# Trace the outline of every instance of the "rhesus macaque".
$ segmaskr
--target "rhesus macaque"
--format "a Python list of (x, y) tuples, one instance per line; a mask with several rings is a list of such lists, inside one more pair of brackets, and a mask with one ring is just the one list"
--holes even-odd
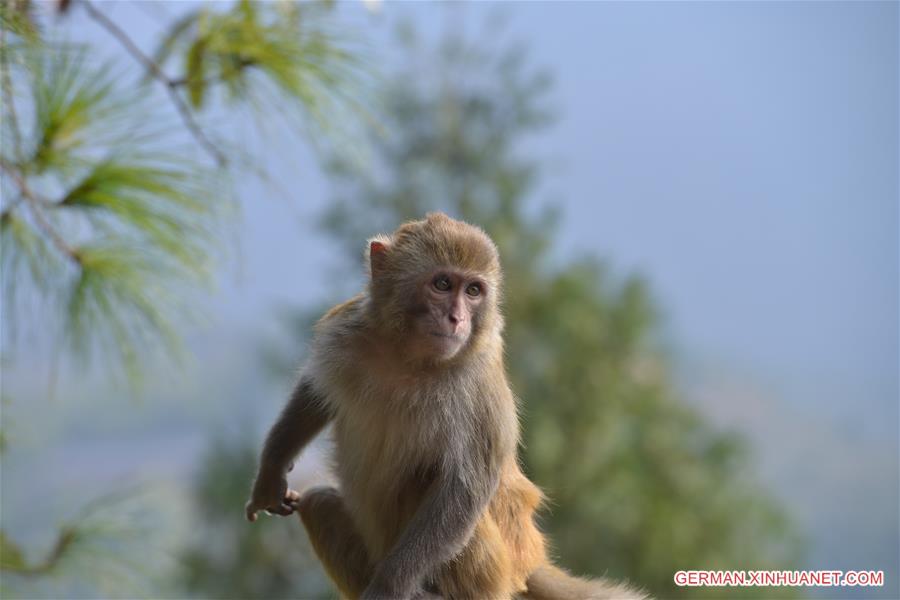
[[(367, 250), (370, 278), (366, 291), (329, 311), (316, 325), (311, 357), (291, 397), (266, 440), (246, 516), (253, 522), (259, 510), (286, 516), (298, 511), (316, 552), (341, 593), (350, 598), (377, 599), (444, 598), (450, 600), (524, 597), (534, 599), (639, 598), (644, 596), (622, 585), (575, 578), (549, 563), (544, 539), (533, 519), (543, 495), (521, 472), (516, 454), (519, 435), (515, 400), (508, 384), (503, 362), (502, 317), (499, 311), (501, 272), (496, 246), (481, 229), (433, 212), (424, 220), (404, 223), (391, 235), (371, 238)], [(316, 488), (301, 495), (287, 487), (286, 475), (296, 454), (328, 423), (332, 423), (340, 489)]]

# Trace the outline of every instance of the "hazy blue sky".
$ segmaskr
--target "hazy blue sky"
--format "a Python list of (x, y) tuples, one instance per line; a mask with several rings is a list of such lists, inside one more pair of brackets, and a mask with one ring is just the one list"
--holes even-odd
[[(897, 3), (643, 3), (621, 4), (577, 3), (512, 3), (500, 7), (509, 20), (504, 36), (528, 42), (535, 64), (550, 68), (557, 82), (552, 98), (561, 121), (534, 141), (530, 150), (556, 161), (541, 190), (564, 202), (563, 246), (572, 252), (596, 252), (623, 269), (639, 269), (652, 282), (675, 343), (689, 351), (744, 369), (758, 369), (812, 409), (824, 398), (828, 406), (845, 405), (845, 418), (858, 419), (862, 408), (896, 412), (898, 348)], [(305, 150), (294, 149), (290, 166), (275, 176), (299, 207), (280, 206), (270, 190), (254, 186), (246, 192), (248, 228), (242, 232), (242, 277), (237, 302), (226, 293), (220, 300), (246, 315), (247, 300), (303, 301), (311, 293), (306, 257), (324, 251), (295, 228), (327, 201), (327, 188)], [(372, 39), (384, 39), (394, 18), (411, 15), (427, 32), (443, 32), (451, 12), (437, 5), (384, 4), (379, 18), (361, 19), (362, 9), (354, 4), (343, 8)], [(450, 22), (479, 34), (481, 16), (499, 10), (495, 3), (463, 7)], [(376, 43), (373, 62), (389, 68), (396, 55)], [(895, 433), (896, 418), (882, 419), (883, 432)]]
[[(760, 376), (808, 410), (823, 406), (884, 435), (896, 435), (898, 342), (898, 74), (897, 3), (619, 3), (506, 3), (499, 10), (509, 18), (503, 37), (528, 42), (534, 63), (551, 69), (557, 83), (551, 99), (561, 119), (527, 149), (554, 160), (541, 191), (563, 202), (562, 246), (569, 252), (596, 252), (623, 270), (639, 269), (652, 282), (674, 344), (697, 357)], [(303, 259), (324, 251), (318, 242), (295, 229), (327, 201), (327, 189), (308, 154), (297, 148), (296, 162), (277, 174), (301, 208), (276, 207), (270, 190), (251, 189), (242, 241), (243, 277), (236, 301), (225, 295), (221, 300), (246, 316), (247, 300), (303, 301), (312, 294), (307, 268), (320, 277), (318, 266)], [(366, 19), (358, 5), (343, 6), (363, 32), (381, 41), (397, 16), (408, 16), (435, 35), (452, 23), (480, 35), (482, 16), (498, 11), (498, 4), (482, 3), (450, 11), (435, 4), (386, 3), (379, 18)], [(376, 43), (374, 62), (389, 69), (397, 54)]]
[[(387, 3), (373, 16), (356, 3), (340, 5), (341, 14), (371, 41), (371, 62), (389, 71), (399, 57), (385, 41), (396, 18), (408, 16), (432, 37), (451, 27), (464, 27), (473, 35), (493, 34), (482, 18), (499, 10), (508, 20), (503, 36), (528, 43), (533, 63), (552, 70), (556, 84), (550, 98), (559, 115), (559, 122), (522, 150), (552, 159), (553, 167), (541, 187), (541, 197), (559, 199), (563, 206), (561, 256), (595, 252), (623, 272), (637, 269), (647, 277), (664, 316), (666, 341), (677, 351), (687, 394), (723, 424), (745, 430), (758, 442), (765, 472), (814, 530), (812, 564), (819, 568), (891, 568), (897, 574), (898, 412), (898, 163), (898, 4), (894, 2), (590, 3), (509, 2), (468, 5), (449, 10), (436, 4)], [(328, 189), (308, 149), (288, 145), (278, 136), (250, 147), (272, 155), (272, 169), (279, 191), (250, 180), (240, 185), (244, 213), (236, 262), (223, 270), (221, 290), (207, 300), (211, 326), (196, 336), (207, 343), (220, 330), (273, 330), (273, 306), (302, 304), (329, 296), (321, 266), (334, 248), (315, 234), (311, 221), (328, 200)], [(153, 40), (160, 24), (185, 6), (160, 3), (137, 8), (103, 3), (145, 44)], [(108, 37), (78, 14), (79, 33), (114, 54), (119, 51)]]

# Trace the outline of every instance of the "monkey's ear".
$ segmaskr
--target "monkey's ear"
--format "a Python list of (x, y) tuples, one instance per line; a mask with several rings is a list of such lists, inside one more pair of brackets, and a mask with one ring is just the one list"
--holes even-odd
[(367, 252), (368, 264), (370, 272), (373, 276), (382, 271), (385, 265), (390, 244), (389, 240), (384, 237), (380, 236), (370, 240)]

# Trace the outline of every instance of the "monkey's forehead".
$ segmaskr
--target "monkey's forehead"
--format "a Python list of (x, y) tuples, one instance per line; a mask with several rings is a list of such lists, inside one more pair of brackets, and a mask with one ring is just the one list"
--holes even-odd
[(411, 260), (419, 261), (423, 266), (440, 267), (454, 267), (468, 272), (481, 273), (487, 276), (498, 276), (500, 268), (499, 256), (495, 245), (485, 233), (478, 229), (458, 222), (453, 222), (466, 227), (428, 227), (401, 229), (396, 232), (394, 247), (398, 255), (403, 255), (404, 262)]

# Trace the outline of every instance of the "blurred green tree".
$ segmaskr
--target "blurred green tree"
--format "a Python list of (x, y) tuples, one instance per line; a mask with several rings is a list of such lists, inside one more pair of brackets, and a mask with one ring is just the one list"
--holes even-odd
[[(9, 368), (18, 348), (49, 337), (73, 359), (84, 362), (100, 353), (109, 377), (119, 372), (135, 383), (149, 349), (178, 350), (179, 342), (176, 325), (187, 309), (192, 287), (207, 282), (235, 191), (231, 178), (264, 169), (240, 149), (244, 143), (233, 128), (213, 125), (213, 120), (245, 114), (285, 119), (313, 143), (337, 134), (360, 113), (356, 100), (366, 72), (350, 42), (332, 31), (329, 2), (273, 3), (246, 1), (194, 5), (161, 31), (157, 51), (145, 53), (109, 10), (110, 4), (80, 0), (40, 3), (29, 0), (0, 1), (0, 253), (4, 372)], [(64, 571), (74, 578), (92, 574), (97, 587), (72, 587), (67, 595), (103, 595), (103, 569), (81, 570), (87, 549), (99, 547), (98, 530), (119, 551), (105, 552), (107, 571), (137, 572), (122, 544), (143, 539), (120, 528), (118, 536), (86, 519), (63, 526), (45, 558), (34, 558), (0, 529), (0, 562), (5, 592), (17, 597), (53, 594), (41, 581)], [(108, 34), (107, 43), (119, 48), (123, 59), (108, 63), (98, 60), (98, 45), (69, 42), (80, 20), (88, 19)], [(3, 447), (8, 443), (8, 419), (0, 432)]]
[(189, 593), (200, 598), (301, 598), (308, 599), (333, 597), (332, 587), (314, 556), (298, 519), (263, 518), (251, 526), (243, 520), (240, 509), (247, 496), (249, 483), (255, 475), (260, 444), (250, 439), (220, 439), (214, 441), (198, 468), (194, 490), (193, 540), (178, 559), (182, 584)]
[[(655, 345), (656, 320), (646, 286), (637, 276), (616, 277), (605, 264), (589, 257), (569, 262), (554, 256), (555, 210), (539, 208), (530, 198), (542, 169), (523, 155), (530, 136), (551, 121), (546, 96), (551, 81), (547, 74), (528, 67), (523, 47), (493, 49), (448, 36), (433, 55), (426, 52), (408, 27), (401, 32), (412, 64), (387, 83), (383, 96), (386, 114), (381, 117), (386, 133), (371, 138), (377, 163), (361, 168), (336, 156), (328, 168), (337, 191), (323, 226), (342, 242), (357, 271), (362, 240), (378, 231), (390, 231), (400, 222), (439, 209), (484, 227), (498, 243), (504, 264), (508, 368), (523, 409), (524, 462), (528, 473), (546, 490), (551, 500), (542, 520), (562, 564), (580, 573), (628, 578), (660, 598), (721, 596), (721, 590), (674, 587), (673, 575), (679, 569), (730, 569), (791, 568), (800, 549), (785, 513), (754, 478), (747, 449), (737, 436), (715, 431), (677, 393), (670, 379), (666, 357)], [(729, 597), (760, 596), (760, 590), (733, 589)]]

